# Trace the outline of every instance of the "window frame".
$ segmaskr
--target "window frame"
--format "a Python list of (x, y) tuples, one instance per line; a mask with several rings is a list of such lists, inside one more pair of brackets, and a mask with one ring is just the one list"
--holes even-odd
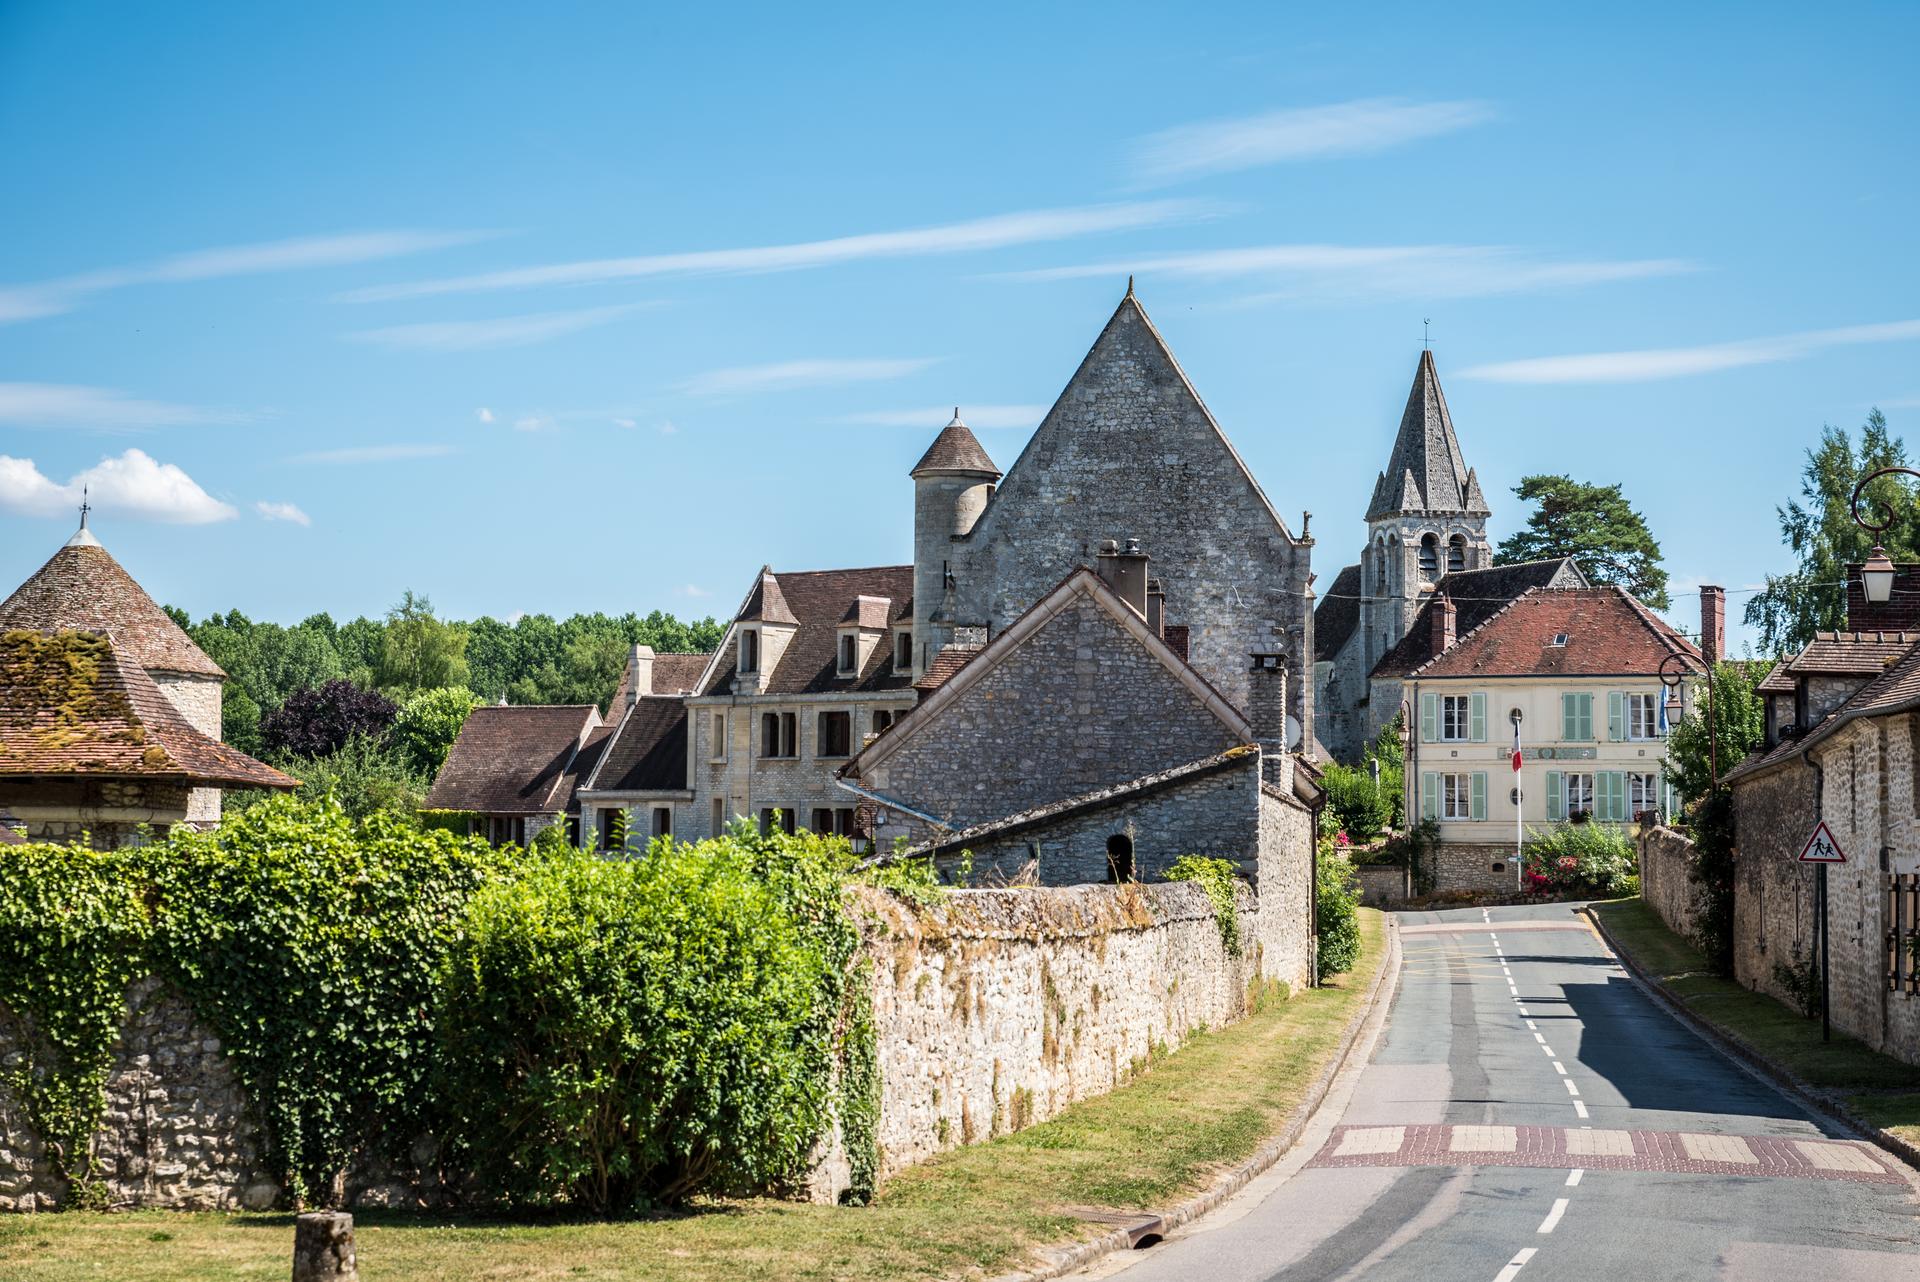
[(857, 675), (859, 670), (859, 644), (857, 634), (850, 631), (844, 631), (840, 633), (837, 651), (837, 672), (841, 677)]
[[(1649, 771), (1627, 771), (1625, 788), (1628, 821), (1634, 821), (1638, 815), (1650, 811), (1658, 815), (1660, 807), (1660, 786), (1658, 773)], [(1636, 794), (1642, 791), (1644, 781), (1644, 805), (1636, 802)]]
[(1437, 721), (1438, 742), (1458, 743), (1471, 741), (1471, 726), (1472, 698), (1470, 694), (1440, 694), (1438, 698)]
[(755, 675), (759, 674), (760, 654), (760, 639), (758, 629), (743, 626), (739, 631), (737, 639), (736, 668), (741, 675)]
[[(852, 729), (852, 712), (845, 709), (822, 709), (817, 713), (816, 724), (815, 757), (821, 759), (844, 759), (853, 756)], [(830, 744), (828, 731), (830, 724), (839, 728), (839, 745)], [(836, 746), (841, 750), (831, 750)]]
[(711, 738), (709, 761), (724, 762), (728, 757), (727, 712), (723, 709), (713, 711), (709, 722)]
[(1436, 817), (1443, 822), (1472, 821), (1473, 776), (1468, 772), (1444, 772), (1439, 772), (1436, 791)]
[[(1657, 740), (1661, 737), (1659, 731), (1659, 696), (1650, 693), (1629, 691), (1624, 693), (1623, 720), (1626, 740), (1643, 742)], [(1644, 734), (1636, 729), (1638, 710), (1644, 708), (1646, 724)]]
[[(1597, 819), (1595, 808), (1597, 801), (1597, 773), (1593, 771), (1562, 772), (1561, 789), (1562, 817), (1570, 819), (1575, 812), (1582, 813), (1590, 820)], [(1574, 806), (1575, 780), (1584, 781), (1584, 806)]]

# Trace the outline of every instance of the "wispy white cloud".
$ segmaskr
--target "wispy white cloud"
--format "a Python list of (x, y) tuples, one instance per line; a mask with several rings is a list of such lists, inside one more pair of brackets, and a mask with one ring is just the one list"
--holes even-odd
[(1903, 409), (1920, 408), (1920, 396), (1909, 396), (1881, 400), (1875, 403), (1882, 409)]
[(0, 455), (0, 510), (31, 516), (72, 516), (83, 496), (101, 513), (166, 523), (202, 524), (231, 519), (238, 514), (234, 508), (213, 498), (177, 465), (159, 462), (139, 449), (129, 449), (120, 455), (107, 457), (61, 484), (42, 474), (33, 460)]
[(67, 312), (92, 295), (137, 285), (188, 282), (219, 278), (336, 266), (385, 259), (470, 243), (498, 234), (481, 231), (444, 232), (391, 230), (325, 236), (305, 237), (188, 252), (129, 267), (100, 269), (41, 282), (0, 287), (0, 324)]
[(1536, 358), (1479, 365), (1462, 371), (1459, 377), (1498, 382), (1532, 384), (1603, 383), (1655, 381), (1799, 359), (1828, 348), (1920, 339), (1920, 319), (1810, 331), (1793, 334), (1688, 347), (1623, 351)]
[(558, 311), (467, 321), (447, 321), (405, 324), (352, 333), (346, 337), (400, 350), (461, 351), (531, 345), (601, 325), (657, 304), (644, 302), (566, 311)]
[(686, 395), (702, 397), (729, 396), (892, 379), (915, 373), (936, 363), (938, 358), (912, 358), (904, 359), (807, 359), (711, 370), (684, 381), (679, 387)]
[(1128, 261), (1111, 261), (1008, 273), (1012, 278), (1045, 281), (1134, 274), (1276, 286), (1238, 299), (1240, 303), (1369, 300), (1388, 298), (1433, 299), (1503, 295), (1665, 276), (1696, 270), (1696, 264), (1678, 259), (1602, 260), (1556, 260), (1514, 247), (1434, 245), (1388, 246), (1347, 246), (1320, 244), (1285, 244), (1167, 254)]
[(133, 398), (113, 389), (82, 385), (23, 382), (0, 382), (0, 422), (32, 427), (71, 427), (129, 429), (181, 424), (237, 421), (245, 416), (192, 406)]
[(465, 276), (359, 289), (337, 295), (341, 301), (368, 302), (446, 294), (559, 285), (577, 285), (676, 275), (759, 274), (818, 268), (847, 262), (974, 252), (1196, 220), (1218, 209), (1216, 205), (1186, 200), (1162, 200), (1016, 212), (915, 229), (862, 234), (798, 243), (556, 263)]
[(677, 594), (691, 598), (704, 598), (712, 595), (711, 590), (689, 583), (676, 589)]
[(254, 506), (259, 515), (268, 520), (289, 522), (305, 527), (311, 526), (310, 517), (295, 504), (288, 502), (274, 502), (261, 500), (256, 502)]
[(392, 444), (311, 451), (290, 456), (286, 461), (290, 463), (328, 465), (374, 463), (443, 457), (456, 452), (451, 445), (418, 443), (414, 444), (397, 443)]
[(1142, 137), (1133, 147), (1132, 163), (1136, 181), (1143, 186), (1162, 185), (1202, 176), (1287, 162), (1376, 153), (1399, 145), (1471, 127), (1494, 118), (1490, 105), (1475, 101), (1416, 102), (1391, 98), (1373, 98), (1314, 107), (1278, 110), (1256, 115), (1174, 127)]
[(485, 407), (481, 407), (476, 410), (476, 416), (479, 422), (486, 424), (491, 424), (496, 420), (493, 411), (489, 408)]
[[(963, 421), (970, 427), (979, 429), (1032, 428), (1047, 414), (1048, 406), (1035, 404), (989, 404), (958, 407)], [(936, 431), (949, 421), (954, 411), (950, 407), (866, 412), (847, 415), (842, 421), (850, 424), (903, 427)]]
[(555, 415), (544, 413), (522, 415), (515, 419), (512, 425), (516, 431), (531, 432), (552, 430), (558, 426), (558, 420)]

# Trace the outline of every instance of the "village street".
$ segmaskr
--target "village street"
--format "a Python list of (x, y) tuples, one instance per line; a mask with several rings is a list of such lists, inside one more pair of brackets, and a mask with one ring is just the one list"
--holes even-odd
[(1148, 1282), (1160, 1279), (1389, 1280), (1692, 1279), (1885, 1279), (1920, 1275), (1920, 1205), (1905, 1170), (1876, 1150), (1851, 1140), (1720, 1055), (1645, 997), (1585, 922), (1564, 904), (1401, 915), (1404, 961), (1396, 1000), (1370, 1060), (1342, 1076), (1317, 1123), (1287, 1160), (1224, 1207), (1147, 1250), (1111, 1259), (1087, 1274)]

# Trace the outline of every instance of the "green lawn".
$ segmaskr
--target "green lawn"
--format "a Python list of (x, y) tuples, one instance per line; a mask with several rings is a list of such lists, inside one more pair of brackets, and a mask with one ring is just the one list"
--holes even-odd
[[(855, 1279), (972, 1277), (1006, 1269), (1035, 1245), (1061, 1243), (1097, 1231), (1063, 1214), (1062, 1207), (1160, 1208), (1195, 1192), (1283, 1127), (1331, 1056), (1383, 958), (1384, 917), (1362, 909), (1363, 955), (1356, 973), (1268, 1008), (1222, 1031), (1197, 1037), (1122, 1090), (1074, 1106), (1055, 1119), (989, 1143), (951, 1152), (891, 1179), (872, 1208), (827, 1208), (761, 1200), (713, 1202), (686, 1216), (591, 1224), (356, 1214), (360, 1270), (365, 1282), (488, 1282), (500, 1279)], [(78, 1213), (0, 1218), (0, 1276), (12, 1282), (186, 1282), (207, 1279), (285, 1279), (290, 1266), (292, 1229), (289, 1215), (138, 1213)]]
[(1668, 928), (1646, 902), (1636, 899), (1595, 904), (1593, 909), (1621, 948), (1701, 1019), (1734, 1036), (1813, 1087), (1834, 1092), (1867, 1120), (1893, 1131), (1911, 1143), (1920, 1144), (1920, 1069), (1879, 1053), (1835, 1031), (1831, 1042), (1822, 1042), (1820, 1021), (1806, 1018), (1776, 1000), (1713, 974), (1700, 951)]

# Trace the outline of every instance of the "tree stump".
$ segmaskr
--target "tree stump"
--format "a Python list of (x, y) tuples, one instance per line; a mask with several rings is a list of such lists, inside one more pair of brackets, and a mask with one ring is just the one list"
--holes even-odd
[(292, 1282), (358, 1282), (352, 1215), (337, 1210), (300, 1214), (296, 1219)]

